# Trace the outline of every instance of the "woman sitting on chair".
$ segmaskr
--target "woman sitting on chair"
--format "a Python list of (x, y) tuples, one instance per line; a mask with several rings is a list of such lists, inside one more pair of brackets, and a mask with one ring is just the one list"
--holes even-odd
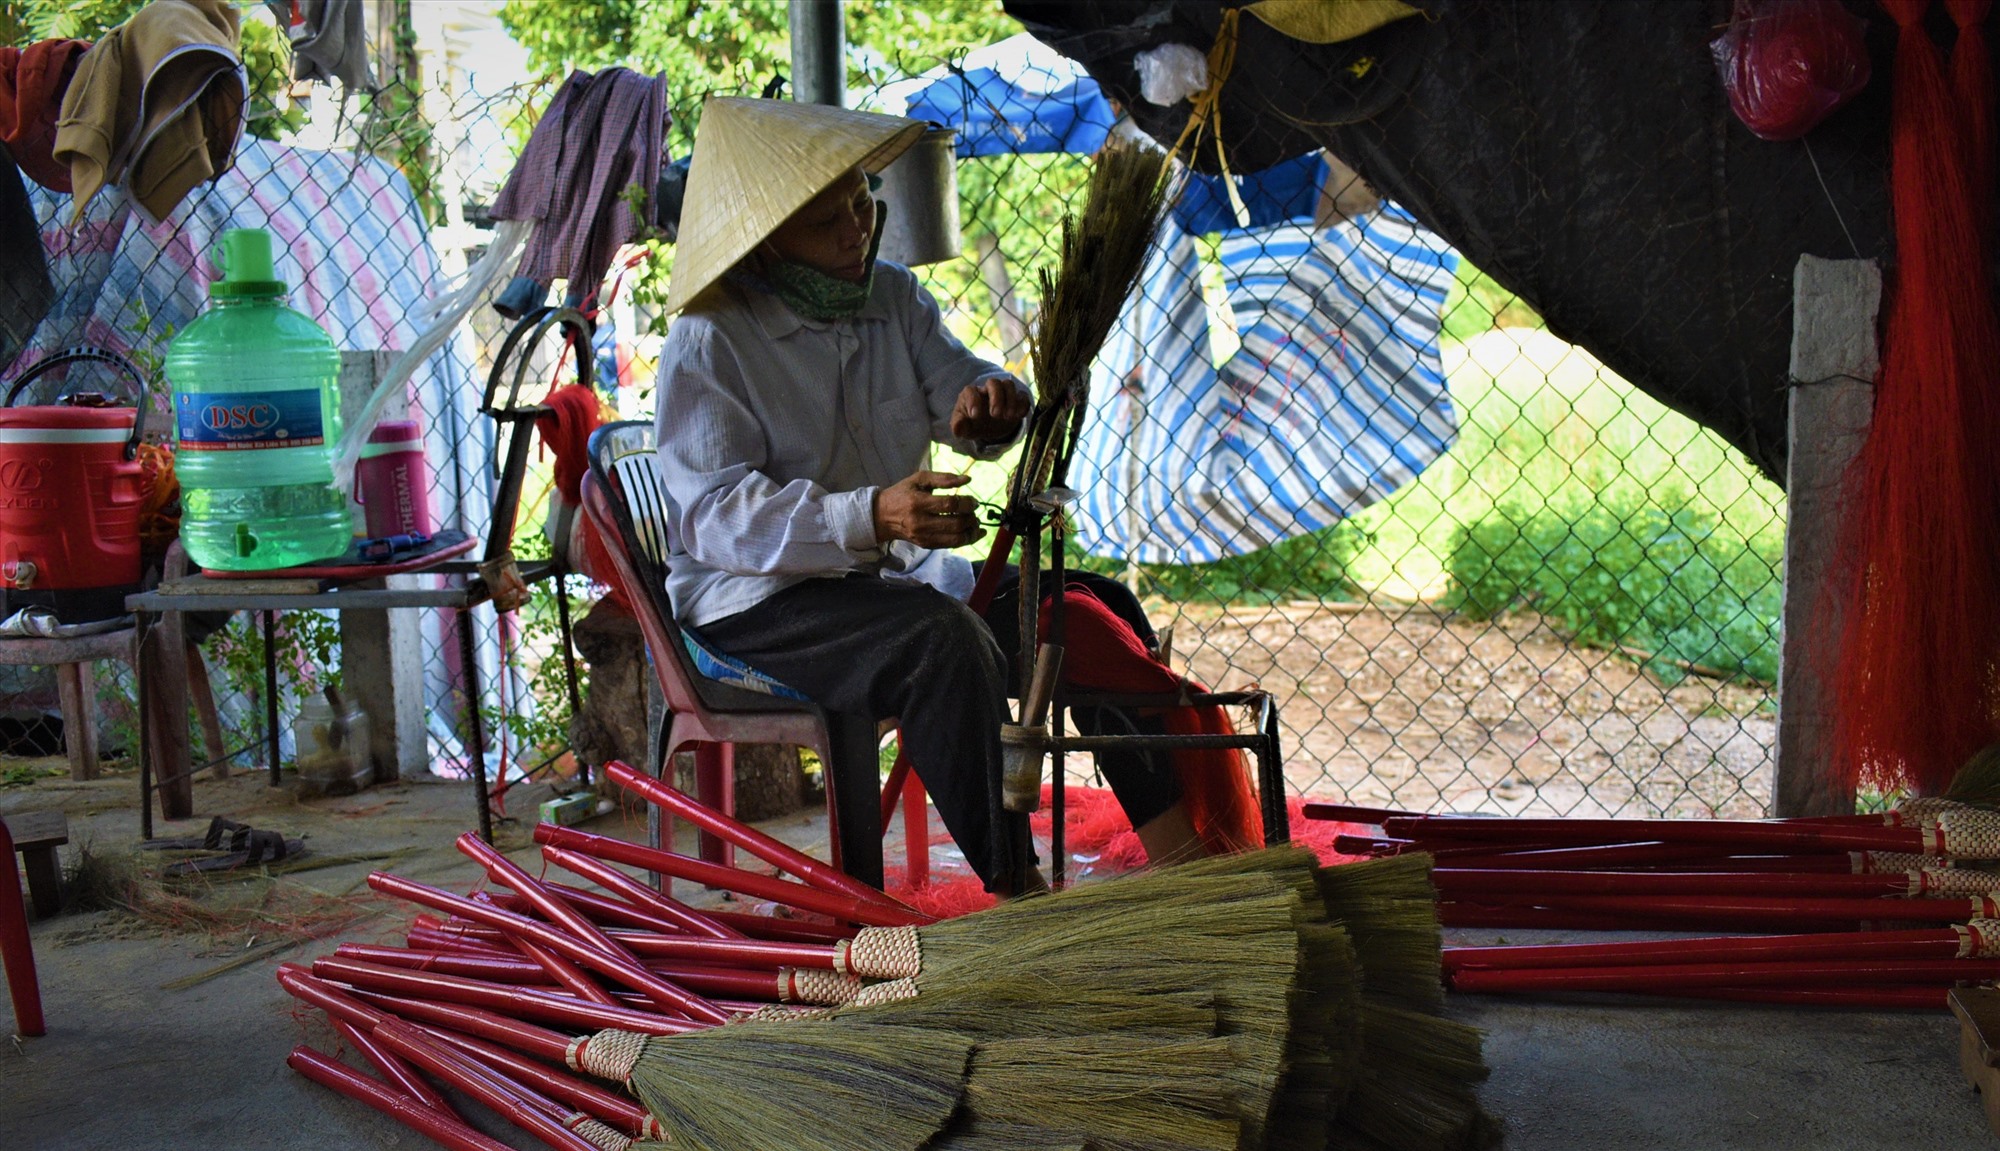
[[(667, 311), (679, 311), (662, 352), (657, 385), (659, 464), (671, 501), (668, 591), (678, 619), (702, 641), (836, 712), (899, 719), (906, 753), (951, 835), (990, 891), (1012, 895), (1043, 887), (1022, 818), (1002, 813), (1000, 725), (1008, 719), (1009, 656), (994, 635), (1013, 633), (1011, 596), (1002, 592), (984, 620), (964, 602), (974, 583), (974, 565), (948, 551), (981, 538), (973, 498), (949, 494), (969, 477), (926, 469), (933, 440), (979, 458), (998, 457), (1019, 435), (1032, 400), (1022, 383), (968, 351), (946, 330), (937, 304), (906, 268), (875, 259), (885, 209), (871, 196), (871, 178), (925, 131), (921, 121), (774, 100), (710, 99), (695, 141)], [(1100, 765), (1154, 862), (1202, 852), (1167, 759), (1129, 751), (1101, 756)], [(1132, 596), (1110, 580), (1093, 589), (1150, 645), (1152, 633)]]

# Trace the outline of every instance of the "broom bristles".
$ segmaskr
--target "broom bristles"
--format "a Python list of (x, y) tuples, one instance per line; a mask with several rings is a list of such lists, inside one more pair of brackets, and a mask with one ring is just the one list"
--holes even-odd
[(1164, 208), (1165, 154), (1149, 148), (1114, 140), (1100, 151), (1092, 171), (1082, 219), (1063, 219), (1059, 272), (1040, 271), (1042, 299), (1039, 324), (1031, 349), (1039, 402), (1045, 406), (1067, 395), (1081, 400), (1090, 367), (1122, 311), (1125, 300), (1137, 284)]
[(1227, 1042), (1216, 1038), (1155, 1043), (1104, 1034), (1055, 1039), (1039, 1038), (982, 1042), (974, 1050), (965, 1091), (966, 1105), (975, 1121), (1033, 1122), (1113, 1140), (1155, 1141), (1165, 1138), (1190, 1149), (1236, 1151), (1243, 1130), (1224, 1082), (1235, 1061)]
[[(648, 1042), (632, 1074), (631, 1085), (679, 1148), (701, 1151), (743, 1151), (748, 1148), (786, 1148), (790, 1151), (847, 1151), (859, 1147), (916, 1151), (944, 1129), (959, 1104), (974, 1044), (963, 1036), (921, 1028), (832, 1026), (818, 1020), (775, 1023), (745, 1023)], [(814, 1121), (801, 1123), (801, 1107), (808, 1109)]]

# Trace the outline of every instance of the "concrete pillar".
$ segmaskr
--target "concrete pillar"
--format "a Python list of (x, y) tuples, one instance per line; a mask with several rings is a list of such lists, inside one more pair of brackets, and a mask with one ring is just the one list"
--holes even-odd
[(1830, 260), (1802, 254), (1794, 275), (1794, 333), (1790, 371), (1788, 506), (1779, 682), (1775, 815), (1789, 817), (1852, 813), (1855, 795), (1836, 791), (1830, 782), (1834, 707), (1830, 686), (1844, 626), (1837, 602), (1826, 598), (1840, 532), (1842, 481), (1865, 441), (1872, 414), (1873, 382), (1879, 365), (1876, 332), (1883, 282), (1874, 260)]
[[(343, 667), (353, 672), (344, 676), (345, 697), (365, 713), (369, 722), (371, 765), (376, 783), (413, 777), (428, 770), (429, 758), (424, 706), (424, 680), (421, 641), (421, 608), (366, 610), (349, 608), (338, 613)], [(357, 416), (395, 353), (386, 351), (343, 351), (339, 388), (343, 426)], [(399, 575), (359, 586), (415, 588), (431, 576)], [(384, 420), (408, 418), (407, 398), (397, 397), (385, 408)]]

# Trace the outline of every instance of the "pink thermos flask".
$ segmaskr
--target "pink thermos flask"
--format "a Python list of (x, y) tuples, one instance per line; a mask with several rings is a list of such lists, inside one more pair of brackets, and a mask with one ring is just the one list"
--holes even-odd
[(428, 476), (421, 431), (416, 421), (382, 421), (371, 433), (357, 465), (356, 498), (365, 508), (365, 531), (371, 537), (433, 532), (428, 496)]

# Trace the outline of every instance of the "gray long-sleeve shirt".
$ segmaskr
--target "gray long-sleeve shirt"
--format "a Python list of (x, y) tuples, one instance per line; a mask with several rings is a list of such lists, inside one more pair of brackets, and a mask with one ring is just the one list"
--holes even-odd
[(985, 459), (999, 455), (1008, 444), (982, 445), (954, 439), (948, 423), (962, 389), (1004, 371), (968, 351), (944, 326), (938, 306), (905, 267), (878, 262), (869, 301), (857, 318), (825, 324), (802, 319), (776, 297), (727, 283), (672, 324), (661, 355), (656, 399), (659, 464), (670, 500), (668, 591), (678, 618), (695, 626), (735, 614), (802, 580), (863, 571), (924, 582), (963, 599), (972, 585), (971, 565), (961, 557), (899, 541), (880, 546), (872, 522), (876, 492), (925, 467), (933, 440)]

